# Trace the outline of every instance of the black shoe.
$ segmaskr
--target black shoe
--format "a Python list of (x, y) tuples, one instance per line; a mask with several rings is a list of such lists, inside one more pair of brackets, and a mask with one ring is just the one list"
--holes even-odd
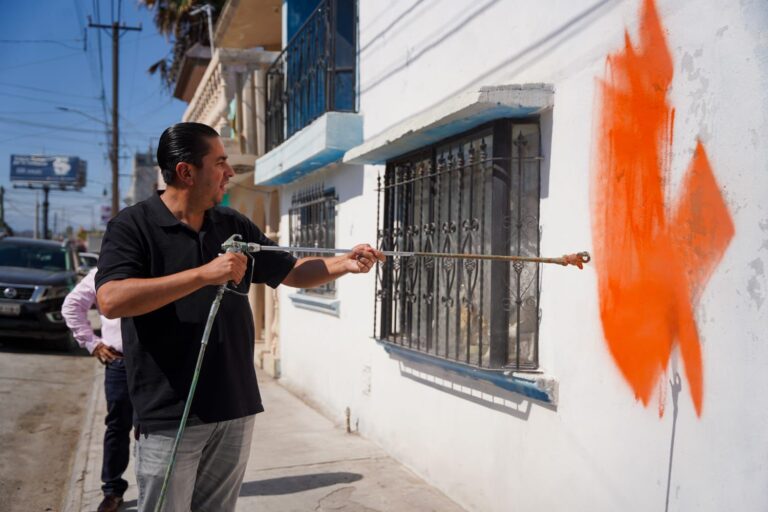
[(123, 502), (123, 498), (119, 496), (111, 495), (105, 495), (104, 498), (98, 507), (97, 512), (117, 512), (120, 506)]

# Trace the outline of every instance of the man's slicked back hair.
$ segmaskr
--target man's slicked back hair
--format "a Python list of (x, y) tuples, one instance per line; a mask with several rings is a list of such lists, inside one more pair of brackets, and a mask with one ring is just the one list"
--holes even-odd
[(207, 139), (220, 136), (217, 131), (205, 124), (190, 122), (183, 122), (172, 125), (163, 132), (158, 143), (157, 156), (157, 161), (166, 184), (170, 185), (175, 181), (177, 163), (185, 162), (201, 168), (203, 157), (211, 150)]

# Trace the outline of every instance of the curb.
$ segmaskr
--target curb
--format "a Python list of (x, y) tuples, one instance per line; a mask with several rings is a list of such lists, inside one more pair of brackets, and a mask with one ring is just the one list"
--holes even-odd
[(94, 419), (96, 406), (103, 381), (103, 372), (95, 371), (87, 408), (84, 416), (80, 434), (76, 448), (70, 480), (61, 510), (65, 512), (78, 512), (82, 510), (84, 489), (83, 484), (87, 472), (89, 448), (93, 431), (92, 426)]

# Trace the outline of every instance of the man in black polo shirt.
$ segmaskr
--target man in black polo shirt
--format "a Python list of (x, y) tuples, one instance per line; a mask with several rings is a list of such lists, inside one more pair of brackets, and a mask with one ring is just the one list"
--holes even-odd
[[(138, 437), (135, 462), (139, 495), (138, 511), (151, 510), (157, 500), (189, 388), (207, 316), (218, 285), (231, 281), (239, 284), (248, 270), (248, 260), (243, 254), (221, 254), (221, 244), (233, 234), (240, 234), (246, 242), (275, 245), (246, 217), (230, 209), (217, 206), (222, 200), (227, 182), (234, 174), (216, 130), (198, 123), (180, 123), (165, 130), (158, 144), (157, 159), (167, 186), (166, 192), (121, 211), (109, 224), (103, 241), (96, 280), (98, 302), (102, 313), (109, 318), (122, 318), (122, 331), (130, 394), (135, 410), (135, 427)], [(190, 416), (167, 495), (165, 510), (234, 510), (250, 448), (254, 414), (263, 411), (253, 364), (254, 327), (247, 298), (233, 294), (225, 294), (212, 330)], [(356, 246), (352, 253), (329, 258), (295, 258), (288, 253), (262, 252), (254, 254), (253, 281), (275, 287), (281, 284), (303, 288), (316, 287), (348, 273), (367, 273), (377, 260), (384, 261), (383, 255), (366, 244)]]

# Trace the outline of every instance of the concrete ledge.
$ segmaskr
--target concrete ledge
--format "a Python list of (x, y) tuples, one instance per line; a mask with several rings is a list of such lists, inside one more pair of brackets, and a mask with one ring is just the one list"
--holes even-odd
[(507, 118), (518, 118), (534, 115), (553, 106), (554, 90), (552, 86), (547, 84), (526, 84), (483, 87), (479, 90), (462, 93), (425, 112), (416, 115), (409, 118), (358, 146), (351, 149), (344, 155), (343, 162), (353, 164), (381, 164), (390, 159), (403, 155), (496, 119)]
[(307, 126), (257, 160), (254, 181), (255, 185), (283, 185), (294, 181), (320, 168), (340, 160), (346, 151), (362, 142), (362, 116), (354, 113), (328, 112)]

